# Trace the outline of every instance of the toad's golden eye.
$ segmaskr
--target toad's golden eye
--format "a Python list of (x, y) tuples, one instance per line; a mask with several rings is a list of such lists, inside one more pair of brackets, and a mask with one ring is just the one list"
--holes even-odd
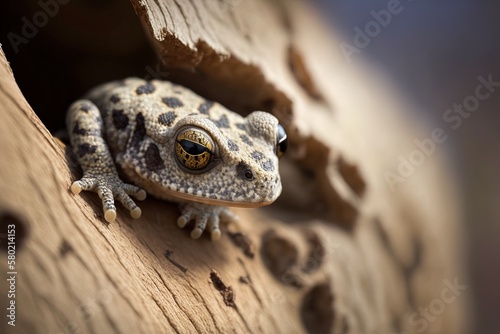
[(209, 165), (213, 157), (214, 147), (214, 143), (209, 134), (199, 128), (188, 127), (180, 130), (176, 137), (176, 148), (175, 150), (176, 156), (180, 164), (188, 171), (196, 172), (201, 171)]

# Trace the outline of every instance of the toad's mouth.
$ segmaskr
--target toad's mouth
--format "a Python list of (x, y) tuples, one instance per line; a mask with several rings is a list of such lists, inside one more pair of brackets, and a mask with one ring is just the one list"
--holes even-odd
[[(158, 198), (176, 202), (196, 202), (210, 205), (247, 208), (253, 208), (265, 206), (272, 204), (277, 198), (281, 190), (274, 189), (272, 192), (276, 195), (273, 197), (257, 195), (257, 194), (251, 197), (239, 197), (232, 199), (215, 198), (199, 195), (193, 192), (188, 192), (182, 189), (173, 190), (155, 183), (147, 179), (141, 178), (140, 180), (136, 180), (139, 186), (147, 190), (148, 193)], [(215, 193), (211, 196), (217, 196)]]
[(275, 201), (257, 201), (253, 202), (249, 201), (236, 201), (216, 199), (175, 191), (169, 191), (169, 195), (171, 195), (172, 200), (176, 201), (188, 201), (195, 202), (212, 205), (221, 206), (235, 207), (248, 208), (253, 208), (265, 206), (272, 204)]

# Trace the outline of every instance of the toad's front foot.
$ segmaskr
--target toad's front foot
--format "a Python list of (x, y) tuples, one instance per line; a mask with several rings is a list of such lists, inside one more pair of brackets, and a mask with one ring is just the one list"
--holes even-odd
[(106, 221), (113, 222), (116, 218), (116, 208), (114, 204), (114, 199), (116, 199), (122, 203), (124, 207), (130, 211), (130, 215), (134, 218), (139, 218), (141, 215), (141, 210), (131, 198), (129, 195), (133, 196), (139, 200), (144, 200), (146, 197), (146, 192), (143, 190), (133, 185), (124, 183), (115, 174), (105, 175), (99, 175), (85, 174), (82, 179), (76, 181), (72, 184), (71, 189), (74, 194), (77, 194), (84, 190), (96, 192), (102, 200), (103, 210)]
[(224, 207), (205, 204), (201, 203), (192, 202), (190, 203), (185, 203), (180, 205), (181, 215), (177, 221), (179, 227), (184, 228), (190, 221), (195, 220), (195, 226), (191, 233), (191, 237), (194, 239), (198, 239), (206, 229), (210, 232), (212, 240), (217, 240), (221, 237), (220, 222), (230, 222), (236, 220), (236, 215), (231, 212), (228, 208)]

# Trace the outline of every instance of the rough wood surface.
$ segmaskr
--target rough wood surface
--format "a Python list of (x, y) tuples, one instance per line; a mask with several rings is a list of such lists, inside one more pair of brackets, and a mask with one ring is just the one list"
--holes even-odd
[[(454, 186), (438, 151), (394, 192), (385, 184), (384, 171), (396, 169), (399, 155), (411, 152), (414, 138), (426, 137), (408, 124), (400, 110), (408, 108), (365, 69), (347, 65), (326, 27), (318, 23), (318, 14), (302, 1), (165, 1), (131, 0), (172, 78), (243, 113), (256, 109), (272, 111), (285, 124), (291, 138), (291, 152), (282, 162), (284, 194), (277, 204), (265, 209), (235, 209), (241, 223), (226, 227), (221, 241), (191, 240), (188, 231), (178, 229), (175, 223), (178, 213), (175, 205), (150, 198), (141, 204), (143, 216), (135, 221), (120, 207), (117, 222), (107, 225), (101, 215), (100, 201), (94, 193), (73, 196), (68, 188), (79, 172), (67, 151), (45, 128), (21, 94), (2, 52), (0, 56), (0, 216), (1, 229), (14, 222), (17, 234), (16, 329), (2, 321), (0, 327), (15, 333), (167, 333), (220, 332), (285, 333), (415, 333), (421, 328), (410, 321), (412, 314), (440, 297), (447, 281), (465, 281), (460, 263), (460, 220)], [(425, 333), (459, 333), (466, 330), (463, 310), (467, 300), (465, 294), (426, 324)], [(6, 260), (2, 257), (1, 270), (7, 273)], [(1, 309), (7, 307), (3, 295)]]

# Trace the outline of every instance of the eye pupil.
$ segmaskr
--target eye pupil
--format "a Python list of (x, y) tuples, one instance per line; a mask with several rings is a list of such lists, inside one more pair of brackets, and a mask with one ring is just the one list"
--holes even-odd
[(182, 147), (187, 153), (187, 154), (195, 156), (202, 154), (208, 150), (207, 148), (197, 143), (191, 141), (189, 140), (183, 139), (179, 141), (179, 143)]
[(201, 171), (207, 167), (210, 163), (213, 155), (214, 144), (208, 133), (201, 129), (197, 128), (190, 128), (192, 127), (180, 130), (176, 137), (176, 146), (175, 151), (179, 164), (187, 171)]

